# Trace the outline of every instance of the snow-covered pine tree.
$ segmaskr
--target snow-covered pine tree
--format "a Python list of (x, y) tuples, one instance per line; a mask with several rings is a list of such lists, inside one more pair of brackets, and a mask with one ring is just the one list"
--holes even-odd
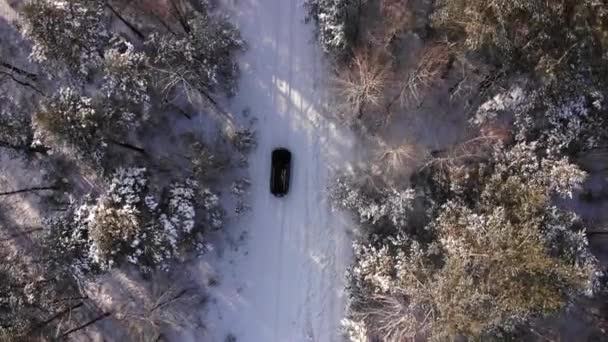
[(570, 71), (583, 72), (586, 77), (600, 79), (605, 72), (606, 52), (606, 40), (608, 17), (608, 7), (605, 2), (593, 0), (570, 1), (557, 4), (540, 0), (516, 1), (502, 0), (498, 1), (474, 0), (438, 0), (435, 4), (437, 9), (432, 16), (432, 24), (438, 32), (443, 32), (448, 40), (452, 40), (466, 50), (482, 51), (501, 63), (535, 72), (559, 82), (563, 82)]
[(66, 318), (71, 315), (78, 323), (78, 308), (82, 308), (85, 298), (80, 292), (74, 281), (74, 276), (60, 263), (67, 260), (56, 260), (56, 255), (47, 253), (48, 249), (43, 245), (37, 245), (35, 255), (37, 261), (34, 265), (24, 259), (22, 254), (8, 254), (5, 248), (0, 253), (0, 276), (2, 280), (0, 286), (0, 341), (28, 341), (35, 337), (42, 341), (50, 340), (56, 336), (58, 329), (66, 329)]
[(104, 120), (103, 114), (96, 109), (91, 98), (82, 95), (73, 88), (68, 87), (61, 89), (44, 103), (38, 111), (35, 117), (37, 132), (44, 140), (51, 140), (48, 146), (66, 144), (75, 151), (78, 158), (91, 161), (95, 163), (100, 163), (106, 152), (107, 144), (102, 134), (103, 125), (107, 124)]
[(372, 227), (371, 231), (373, 232), (375, 227), (380, 227), (388, 225), (396, 232), (405, 228), (410, 213), (413, 209), (414, 202), (417, 196), (415, 189), (407, 189), (403, 190), (389, 186), (380, 182), (379, 184), (363, 183), (356, 176), (345, 174), (337, 178), (330, 189), (330, 198), (334, 207), (339, 209), (352, 211), (357, 217), (360, 223)]
[[(103, 171), (105, 158), (107, 155), (109, 143), (121, 144), (132, 130), (140, 125), (142, 121), (146, 119), (147, 103), (137, 102), (146, 100), (148, 95), (142, 90), (146, 86), (144, 74), (131, 74), (130, 66), (126, 66), (120, 62), (113, 62), (112, 68), (120, 69), (111, 71), (106, 75), (104, 87), (105, 93), (99, 94), (92, 98), (84, 95), (79, 91), (72, 87), (61, 88), (56, 94), (45, 100), (35, 116), (35, 123), (37, 136), (50, 146), (62, 148), (67, 147), (77, 158), (92, 163), (91, 166), (98, 167)], [(115, 79), (118, 75), (112, 73), (124, 73), (120, 81)], [(117, 94), (122, 87), (129, 87), (130, 89)], [(109, 62), (116, 57), (109, 57)]]
[(202, 253), (204, 248), (204, 231), (221, 228), (223, 221), (223, 212), (219, 204), (219, 198), (209, 190), (201, 187), (193, 180), (175, 182), (160, 192), (150, 182), (149, 173), (143, 168), (120, 168), (111, 177), (109, 190), (96, 198), (86, 198), (80, 203), (75, 203), (65, 215), (46, 221), (49, 228), (49, 240), (65, 258), (71, 258), (75, 273), (83, 274), (89, 272), (102, 271), (127, 263), (135, 265), (143, 272), (148, 272), (154, 269), (168, 270), (174, 260), (182, 260), (193, 253)]
[(580, 75), (570, 80), (564, 80), (558, 88), (549, 86), (526, 84), (515, 84), (505, 91), (500, 92), (480, 106), (474, 117), (470, 120), (472, 124), (481, 127), (513, 118), (515, 140), (523, 142), (534, 141), (538, 147), (544, 149), (546, 153), (556, 157), (565, 154), (572, 156), (603, 146), (608, 142), (608, 122), (605, 114), (607, 107), (604, 93), (601, 88), (584, 81)]
[(0, 147), (6, 148), (21, 152), (38, 152), (43, 153), (47, 151), (46, 147), (34, 140), (34, 130), (31, 122), (30, 115), (22, 106), (15, 103), (15, 99), (2, 96), (0, 100)]
[(63, 0), (59, 1), (41, 0), (34, 0), (26, 3), (23, 9), (24, 35), (33, 42), (31, 56), (32, 60), (46, 66), (51, 75), (57, 75), (57, 70), (67, 69), (77, 76), (87, 76), (92, 68), (96, 68), (103, 58), (103, 49), (110, 37), (108, 32), (104, 9), (104, 1), (96, 0)]
[(109, 113), (107, 115), (112, 120), (122, 121), (120, 125), (130, 129), (138, 126), (147, 118), (151, 104), (149, 93), (150, 81), (148, 65), (148, 57), (142, 52), (137, 52), (132, 44), (122, 39), (112, 38), (111, 47), (105, 51), (105, 57), (102, 64), (104, 76), (101, 90), (104, 98), (103, 105)]
[(357, 24), (356, 11), (361, 2), (357, 0), (307, 0), (304, 5), (308, 12), (308, 18), (314, 20), (317, 25), (317, 33), (319, 41), (326, 52), (331, 53), (339, 54), (351, 47), (355, 28)]
[[(562, 309), (576, 296), (597, 291), (597, 267), (595, 258), (589, 253), (582, 223), (577, 216), (552, 205), (554, 196), (567, 197), (584, 181), (585, 173), (565, 158), (541, 157), (536, 143), (518, 143), (512, 146), (497, 148), (479, 168), (485, 168), (483, 173), (473, 167), (465, 169), (469, 177), (477, 177), (476, 182), (458, 192), (449, 192), (451, 197), (432, 212), (431, 221), (421, 230), (411, 226), (404, 220), (405, 228), (397, 229), (400, 225), (388, 220), (370, 221), (376, 232), (364, 242), (355, 244), (356, 264), (349, 273), (351, 297), (350, 316), (344, 328), (355, 337), (362, 329), (387, 341), (400, 340), (423, 336), (432, 340), (453, 339), (456, 335), (480, 339), (500, 327), (505, 332), (535, 315), (551, 314)], [(342, 187), (342, 204), (359, 214), (369, 212), (382, 213), (382, 202), (368, 201), (354, 189)], [(410, 209), (401, 218), (414, 215)], [(448, 182), (440, 186), (451, 187)]]
[(207, 95), (221, 89), (229, 94), (234, 94), (239, 71), (235, 58), (235, 53), (245, 47), (239, 32), (228, 20), (226, 16), (211, 14), (208, 6), (204, 6), (202, 11), (191, 11), (188, 15), (184, 28), (185, 32), (178, 34), (168, 33), (164, 34), (154, 33), (145, 42), (146, 47), (152, 52), (152, 63), (165, 93), (169, 94), (178, 87), (183, 88), (188, 95), (194, 92), (201, 92)]

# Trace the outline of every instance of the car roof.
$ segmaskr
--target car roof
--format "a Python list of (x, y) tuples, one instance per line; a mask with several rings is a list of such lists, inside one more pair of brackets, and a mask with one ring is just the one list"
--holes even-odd
[(277, 148), (272, 151), (273, 155), (275, 154), (283, 156), (287, 156), (292, 154), (291, 153), (288, 149), (284, 148)]

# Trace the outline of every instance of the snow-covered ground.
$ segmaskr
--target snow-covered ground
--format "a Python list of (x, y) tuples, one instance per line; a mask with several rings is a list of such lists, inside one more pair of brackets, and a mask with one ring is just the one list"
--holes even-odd
[[(241, 60), (242, 76), (238, 96), (231, 101), (232, 111), (237, 113), (248, 107), (257, 118), (258, 146), (250, 157), (251, 197), (251, 212), (226, 230), (235, 238), (234, 248), (219, 249), (205, 262), (217, 274), (218, 285), (210, 288), (210, 299), (204, 320), (208, 336), (193, 336), (185, 340), (222, 341), (231, 333), (240, 342), (341, 341), (339, 325), (344, 312), (344, 275), (351, 256), (348, 220), (339, 213), (332, 212), (327, 201), (326, 188), (333, 169), (344, 167), (352, 154), (353, 137), (329, 121), (320, 113), (327, 95), (325, 89), (328, 73), (322, 62), (322, 53), (313, 39), (313, 26), (304, 23), (305, 13), (300, 0), (226, 0), (225, 5), (249, 46)], [(269, 192), (270, 162), (271, 149), (285, 146), (293, 152), (292, 182), (289, 194), (283, 198), (275, 198)]]

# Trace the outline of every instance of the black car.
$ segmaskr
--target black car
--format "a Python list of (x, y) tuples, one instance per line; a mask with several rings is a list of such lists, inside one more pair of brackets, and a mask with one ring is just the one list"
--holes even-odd
[(281, 197), (288, 193), (289, 187), (291, 164), (291, 152), (284, 148), (278, 148), (272, 151), (271, 177), (270, 180), (270, 190), (272, 194), (278, 197)]

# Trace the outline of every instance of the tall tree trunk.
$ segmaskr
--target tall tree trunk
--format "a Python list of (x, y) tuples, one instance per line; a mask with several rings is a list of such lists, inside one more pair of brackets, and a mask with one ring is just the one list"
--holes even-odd
[(44, 229), (40, 227), (36, 227), (26, 231), (10, 235), (8, 237), (0, 239), (0, 242), (4, 242), (11, 241), (20, 237), (28, 235), (32, 233), (37, 232), (42, 230)]
[(28, 78), (33, 81), (37, 81), (37, 75), (15, 66), (7, 62), (2, 60), (1, 62), (0, 60), (0, 66), (1, 66), (13, 72), (21, 75)]
[(113, 139), (109, 139), (109, 142), (113, 144), (124, 148), (129, 149), (134, 151), (145, 155), (147, 154), (144, 148), (138, 147), (125, 142), (121, 142)]
[(59, 312), (47, 319), (37, 324), (33, 327), (30, 330), (26, 335), (30, 336), (44, 327), (55, 320), (62, 317), (67, 314), (76, 309), (84, 305), (84, 302), (80, 302), (67, 308)]
[(187, 118), (190, 119), (193, 117), (185, 111), (185, 110), (178, 106), (170, 102), (167, 102), (167, 106), (176, 110), (181, 114)]
[(145, 40), (145, 35), (140, 31), (132, 24), (123, 17), (110, 3), (106, 1), (106, 5), (117, 18), (122, 22), (133, 32), (139, 37), (142, 41)]
[(149, 15), (150, 15), (154, 18), (171, 34), (175, 36), (177, 35), (175, 31), (170, 27), (168, 23), (167, 23), (158, 15), (152, 11), (148, 11)]
[(176, 5), (176, 0), (170, 0), (170, 2), (175, 13), (176, 17), (182, 26), (182, 27), (187, 35), (191, 32), (191, 29), (185, 17), (182, 13), (177, 4)]
[(6, 196), (18, 194), (22, 193), (33, 192), (49, 190), (58, 190), (59, 188), (55, 185), (51, 186), (43, 186), (33, 187), (21, 189), (5, 192), (0, 192), (0, 196)]
[(28, 153), (34, 153), (47, 154), (47, 153), (50, 149), (47, 147), (43, 145), (37, 145), (33, 147), (31, 146), (20, 145), (16, 145), (9, 143), (5, 141), (0, 141), (0, 147), (17, 151)]
[(213, 105), (216, 110), (225, 116), (226, 116), (226, 118), (230, 120), (231, 124), (235, 124), (233, 122), (233, 118), (227, 111), (222, 108), (219, 104), (211, 95), (208, 91), (209, 90), (202, 90), (201, 88), (200, 92), (204, 97), (208, 99), (209, 102)]
[(11, 73), (0, 70), (0, 74), (7, 76), (12, 80), (18, 84), (31, 89), (43, 96), (47, 95), (39, 89), (34, 85), (28, 82), (22, 81), (17, 78)]
[(62, 340), (65, 338), (69, 335), (77, 331), (81, 330), (102, 320), (110, 316), (111, 314), (110, 312), (106, 312), (101, 314), (87, 322), (77, 327), (71, 329), (65, 332), (53, 340), (60, 341), (58, 340)]

